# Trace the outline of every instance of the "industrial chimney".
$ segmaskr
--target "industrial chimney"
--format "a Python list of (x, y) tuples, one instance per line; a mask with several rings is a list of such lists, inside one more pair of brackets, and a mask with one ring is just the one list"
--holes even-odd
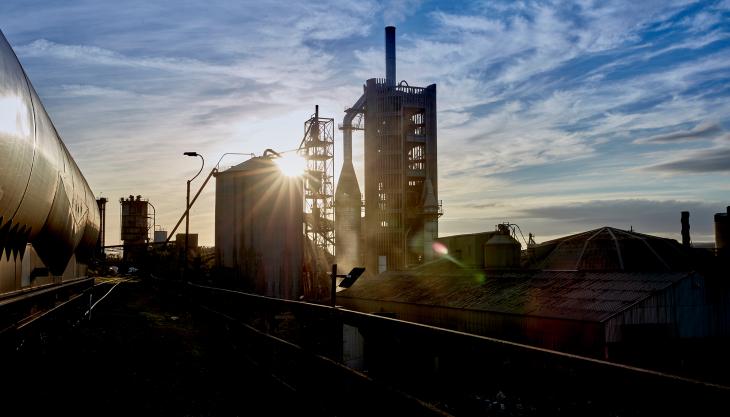
[(393, 26), (387, 26), (385, 29), (385, 40), (386, 62), (386, 84), (393, 87), (396, 83), (396, 63), (395, 40), (395, 32), (396, 28)]
[(715, 246), (718, 251), (727, 251), (730, 246), (730, 206), (728, 206), (725, 213), (717, 213), (714, 215), (715, 237)]
[(682, 245), (686, 247), (690, 247), (691, 243), (690, 234), (689, 211), (681, 211), (681, 227)]

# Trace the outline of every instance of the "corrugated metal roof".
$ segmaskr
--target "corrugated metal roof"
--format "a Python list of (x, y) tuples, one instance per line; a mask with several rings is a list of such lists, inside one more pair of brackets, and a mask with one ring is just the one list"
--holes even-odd
[(375, 276), (363, 277), (349, 289), (339, 293), (337, 297), (377, 300), (514, 314), (599, 322), (604, 321), (658, 291), (664, 290), (688, 275), (688, 272), (620, 272), (564, 271), (489, 271), (461, 268), (444, 258), (408, 271), (388, 272)]

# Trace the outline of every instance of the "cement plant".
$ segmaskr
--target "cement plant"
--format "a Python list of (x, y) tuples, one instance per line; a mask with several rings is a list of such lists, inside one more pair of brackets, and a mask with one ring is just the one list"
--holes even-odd
[[(438, 135), (437, 83), (418, 87), (406, 81), (419, 75), (398, 73), (396, 40), (405, 35), (388, 25), (384, 33), (385, 74), (371, 74), (344, 113), (309, 102), (312, 113), (286, 149), (270, 149), (265, 139), (253, 154), (226, 152), (213, 167), (196, 149), (174, 149), (199, 171), (186, 182), (186, 201), (175, 210), (176, 224), (161, 225), (158, 201), (131, 188), (126, 196), (102, 197), (103, 190), (92, 190), (60, 136), (8, 41), (0, 36), (0, 111), (4, 112), (0, 126), (0, 350), (11, 366), (6, 407), (22, 405), (31, 413), (198, 415), (426, 415), (430, 416), (645, 415), (724, 415), (730, 392), (730, 205), (715, 207), (713, 245), (698, 245), (692, 240), (690, 211), (677, 211), (675, 228), (682, 242), (613, 224), (544, 241), (508, 219), (465, 234), (440, 234), (439, 221), (450, 208), (439, 188), (440, 151), (450, 144)], [(200, 206), (205, 191), (214, 192), (214, 247), (202, 245), (191, 210)], [(226, 169), (219, 164), (230, 153), (246, 159)], [(107, 229), (107, 218), (118, 213), (120, 230)], [(107, 395), (123, 403), (109, 412), (104, 399)], [(362, 138), (362, 152), (353, 150), (353, 137)], [(106, 244), (118, 235), (122, 244)]]

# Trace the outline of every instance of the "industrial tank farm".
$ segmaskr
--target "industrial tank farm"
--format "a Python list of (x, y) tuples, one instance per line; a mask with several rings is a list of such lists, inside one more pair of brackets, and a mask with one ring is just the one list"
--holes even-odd
[(85, 265), (93, 252), (99, 231), (100, 216), (94, 196), (81, 172), (61, 140), (15, 54), (0, 31), (0, 249), (2, 256), (0, 263), (0, 295), (27, 287), (62, 281), (85, 275)]

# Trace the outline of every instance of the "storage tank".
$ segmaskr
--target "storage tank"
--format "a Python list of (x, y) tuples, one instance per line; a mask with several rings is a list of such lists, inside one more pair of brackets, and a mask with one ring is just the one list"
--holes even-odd
[(718, 213), (714, 215), (715, 235), (715, 246), (718, 251), (727, 251), (730, 246), (730, 206), (728, 206), (725, 213)]
[(253, 158), (216, 175), (215, 240), (217, 266), (246, 289), (261, 294), (274, 297), (296, 299), (302, 294), (301, 278), (303, 263), (303, 208), (304, 195), (302, 178), (286, 176), (279, 168), (272, 157), (263, 156)]
[(509, 234), (509, 232), (501, 228), (499, 232), (489, 239), (484, 246), (484, 260), (486, 269), (505, 269), (518, 268), (520, 265), (520, 256), (521, 244)]
[(12, 291), (25, 286), (45, 283), (28, 277), (35, 276), (73, 278), (85, 274), (85, 265), (93, 254), (99, 232), (100, 215), (95, 199), (84, 177), (60, 138), (40, 100), (8, 42), (0, 31), (0, 255), (0, 292)]
[(167, 231), (165, 230), (157, 230), (155, 231), (154, 232), (154, 242), (157, 243), (161, 243), (166, 242), (167, 238)]

